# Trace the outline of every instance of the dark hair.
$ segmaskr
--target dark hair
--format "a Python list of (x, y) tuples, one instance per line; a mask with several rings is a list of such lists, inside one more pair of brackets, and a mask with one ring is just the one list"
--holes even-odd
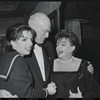
[(33, 40), (36, 36), (36, 33), (33, 29), (26, 25), (22, 24), (16, 24), (11, 26), (7, 29), (6, 34), (6, 39), (7, 43), (5, 49), (7, 52), (12, 51), (13, 50), (12, 46), (10, 42), (12, 39), (14, 41), (19, 39), (19, 38), (23, 36), (23, 32), (24, 30), (29, 31), (32, 33), (33, 37)]
[(78, 50), (80, 45), (79, 40), (75, 33), (69, 30), (66, 30), (64, 29), (62, 30), (56, 34), (55, 38), (56, 42), (59, 38), (60, 39), (64, 38), (69, 39), (70, 42), (72, 46), (75, 46), (75, 50), (72, 52), (75, 54), (77, 50)]

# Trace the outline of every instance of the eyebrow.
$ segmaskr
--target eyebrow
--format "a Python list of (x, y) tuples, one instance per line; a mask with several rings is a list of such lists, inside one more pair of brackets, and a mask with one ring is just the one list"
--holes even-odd
[(64, 43), (65, 45), (66, 41), (58, 41), (57, 44)]
[(23, 35), (22, 34), (22, 38), (29, 38), (27, 37), (26, 37)]
[(66, 43), (66, 41), (61, 41), (61, 43)]
[(66, 43), (66, 41), (59, 40), (58, 43)]

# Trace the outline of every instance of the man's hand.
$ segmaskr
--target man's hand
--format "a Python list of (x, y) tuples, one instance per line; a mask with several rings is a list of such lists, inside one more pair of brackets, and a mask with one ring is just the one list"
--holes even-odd
[(93, 68), (92, 63), (91, 65), (89, 61), (88, 64), (89, 62), (89, 67), (88, 65), (87, 69), (89, 72), (89, 73), (93, 74), (94, 69)]
[(82, 94), (78, 86), (77, 89), (78, 93), (72, 93), (70, 89), (69, 92), (70, 95), (69, 98), (82, 98)]
[(2, 89), (0, 91), (0, 98), (18, 98), (18, 96), (16, 95), (12, 95), (9, 91)]
[(49, 83), (46, 89), (48, 90), (48, 94), (51, 95), (55, 94), (56, 92), (56, 88), (57, 88), (55, 83), (54, 82), (50, 82), (52, 83)]

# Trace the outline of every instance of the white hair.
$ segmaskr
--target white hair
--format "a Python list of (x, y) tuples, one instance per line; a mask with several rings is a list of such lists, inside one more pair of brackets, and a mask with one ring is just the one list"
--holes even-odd
[(34, 25), (43, 25), (41, 26), (45, 25), (49, 25), (48, 24), (51, 26), (49, 17), (45, 14), (41, 12), (37, 12), (39, 13), (36, 13), (31, 16), (30, 17), (28, 21), (28, 25), (32, 28), (34, 28)]

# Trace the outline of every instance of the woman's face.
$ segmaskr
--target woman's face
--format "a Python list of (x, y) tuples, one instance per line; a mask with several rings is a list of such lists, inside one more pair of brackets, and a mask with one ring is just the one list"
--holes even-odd
[(72, 54), (72, 53), (75, 48), (75, 46), (72, 46), (69, 40), (70, 39), (62, 38), (57, 40), (57, 45), (56, 49), (58, 57), (61, 58), (67, 57), (68, 55)]
[(16, 41), (12, 41), (12, 43), (13, 49), (14, 49), (18, 52), (23, 56), (30, 54), (30, 52), (32, 48), (33, 42), (32, 44), (33, 37), (31, 32), (29, 31), (24, 30), (22, 36), (23, 37), (21, 37), (17, 40)]

